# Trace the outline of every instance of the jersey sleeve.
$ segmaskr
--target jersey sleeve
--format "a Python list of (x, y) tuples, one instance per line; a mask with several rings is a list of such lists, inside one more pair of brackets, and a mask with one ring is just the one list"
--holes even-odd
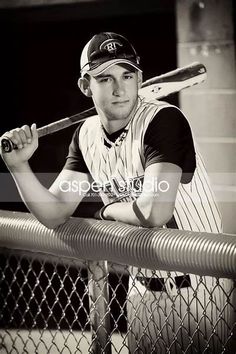
[(163, 162), (169, 162), (178, 165), (182, 170), (182, 174), (181, 183), (190, 183), (196, 167), (195, 150), (191, 130), (188, 122), (180, 110), (175, 107), (165, 107), (158, 112), (149, 125), (144, 136), (144, 148), (145, 168), (154, 163)]
[(64, 169), (73, 170), (79, 172), (85, 173), (89, 173), (89, 171), (85, 162), (81, 151), (79, 145), (79, 135), (80, 129), (83, 123), (81, 123), (77, 128), (74, 133), (70, 144), (69, 147), (68, 155), (67, 155), (65, 164), (63, 168)]

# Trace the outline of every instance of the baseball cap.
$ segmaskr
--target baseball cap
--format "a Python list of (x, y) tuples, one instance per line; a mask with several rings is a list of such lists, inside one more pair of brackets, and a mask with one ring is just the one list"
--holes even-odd
[(130, 43), (124, 36), (111, 32), (102, 32), (95, 35), (90, 40), (85, 46), (82, 52), (80, 61), (81, 75), (82, 77), (87, 73), (93, 76), (97, 76), (113, 65), (123, 63), (128, 64), (132, 66), (136, 69), (141, 71), (139, 64), (140, 59), (136, 52), (134, 48)]

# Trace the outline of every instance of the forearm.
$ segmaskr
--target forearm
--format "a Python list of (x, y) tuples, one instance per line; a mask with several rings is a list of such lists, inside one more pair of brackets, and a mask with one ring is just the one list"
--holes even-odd
[(122, 222), (138, 226), (142, 226), (140, 221), (134, 212), (133, 207), (133, 202), (118, 202), (116, 203), (110, 204), (106, 206), (103, 212), (103, 218), (109, 220), (113, 220)]
[(139, 226), (141, 225), (147, 227), (161, 227), (167, 224), (172, 217), (174, 212), (176, 196), (181, 177), (182, 171), (179, 166), (169, 163), (157, 163), (151, 165), (146, 169), (142, 192), (135, 202), (130, 202), (126, 203), (120, 202), (108, 205), (104, 210), (103, 214), (105, 219), (109, 219), (123, 222)]
[(166, 214), (167, 207), (165, 211), (165, 209), (161, 203), (155, 203), (155, 208), (154, 206), (155, 211), (153, 213), (153, 206), (151, 209), (150, 206), (151, 202), (138, 197), (135, 202), (119, 202), (107, 205), (102, 213), (104, 218), (105, 219), (118, 221), (138, 226), (151, 227), (161, 227), (166, 224), (169, 220), (171, 216), (170, 217), (169, 210)]
[(32, 171), (27, 161), (17, 166), (10, 169), (11, 174), (15, 182), (21, 197), (23, 201), (31, 213), (42, 223), (47, 227), (52, 228), (66, 221), (64, 213), (63, 203), (59, 201), (57, 197), (46, 188), (40, 182)]

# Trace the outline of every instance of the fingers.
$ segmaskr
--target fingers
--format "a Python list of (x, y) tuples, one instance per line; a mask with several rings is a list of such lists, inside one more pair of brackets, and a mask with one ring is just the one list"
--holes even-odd
[(30, 127), (27, 125), (25, 125), (20, 128), (13, 129), (10, 131), (5, 133), (4, 136), (5, 137), (9, 139), (16, 145), (18, 149), (21, 149), (25, 147), (32, 142), (34, 138), (37, 138), (37, 133), (36, 124), (34, 124)]
[(31, 131), (33, 139), (34, 138), (38, 138), (38, 134), (36, 125), (34, 122), (31, 126)]

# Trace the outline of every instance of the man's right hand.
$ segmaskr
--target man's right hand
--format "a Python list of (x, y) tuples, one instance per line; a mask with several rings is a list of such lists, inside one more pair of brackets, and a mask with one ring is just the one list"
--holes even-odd
[(3, 159), (6, 164), (9, 168), (19, 166), (24, 163), (28, 161), (38, 147), (38, 133), (36, 128), (36, 124), (32, 124), (32, 126), (25, 125), (20, 128), (17, 128), (3, 134), (0, 139), (7, 138), (11, 140), (18, 148), (6, 153), (0, 148), (0, 152)]

